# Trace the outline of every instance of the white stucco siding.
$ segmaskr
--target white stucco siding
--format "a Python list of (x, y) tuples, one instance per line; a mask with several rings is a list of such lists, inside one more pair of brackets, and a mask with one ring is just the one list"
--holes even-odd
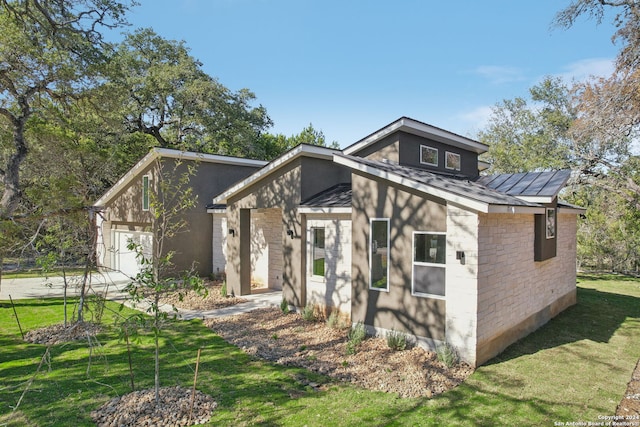
[[(329, 219), (316, 217), (310, 214), (307, 219), (307, 270), (306, 274), (307, 292), (307, 304), (316, 304), (329, 310), (337, 309), (343, 314), (349, 314), (351, 310), (351, 268), (351, 220), (349, 215), (344, 216), (338, 215)], [(325, 276), (321, 277), (313, 275), (313, 263), (311, 259), (312, 249), (312, 228), (323, 228), (325, 235)]]
[[(457, 349), (460, 356), (465, 360), (471, 363), (475, 363), (475, 352), (477, 340), (477, 324), (478, 298), (477, 285), (478, 263), (478, 215), (474, 212), (459, 208), (449, 203), (447, 207), (447, 237), (446, 260), (446, 341)], [(464, 252), (464, 259), (456, 259), (456, 252)]]
[(557, 248), (557, 256), (542, 262), (534, 262), (534, 215), (504, 214), (479, 214), (480, 221), (478, 243), (481, 249), (478, 260), (478, 346), (489, 342), (575, 290), (576, 282), (576, 220), (575, 215), (558, 215)]

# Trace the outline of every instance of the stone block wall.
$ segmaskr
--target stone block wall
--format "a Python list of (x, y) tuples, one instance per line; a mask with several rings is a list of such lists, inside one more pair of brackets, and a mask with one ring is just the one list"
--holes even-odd
[(565, 308), (575, 302), (576, 270), (575, 258), (576, 254), (576, 215), (558, 215), (557, 256), (542, 262), (534, 262), (534, 217), (530, 214), (479, 214), (478, 245), (479, 249), (478, 266), (477, 360), (481, 363), (503, 350), (506, 346), (536, 329)]
[[(447, 209), (446, 290), (446, 341), (457, 349), (460, 356), (469, 363), (475, 363), (478, 301), (477, 283), (478, 263), (478, 217), (476, 213), (459, 208), (451, 204), (447, 204)], [(459, 259), (455, 256), (457, 252), (463, 252), (464, 256)]]

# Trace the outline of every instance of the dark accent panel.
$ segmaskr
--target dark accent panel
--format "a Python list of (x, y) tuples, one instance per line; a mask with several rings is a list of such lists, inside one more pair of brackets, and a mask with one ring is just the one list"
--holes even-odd
[[(399, 132), (399, 164), (423, 169), (431, 171), (462, 175), (472, 178), (478, 177), (478, 155), (474, 152), (465, 150), (432, 140), (407, 133)], [(420, 163), (420, 146), (423, 145), (438, 149), (438, 168)], [(461, 167), (460, 172), (445, 168), (445, 158), (446, 152), (459, 154), (461, 159)]]
[(548, 239), (546, 236), (546, 214), (534, 214), (535, 227), (534, 250), (534, 261), (543, 261), (555, 257), (557, 252), (557, 220), (555, 223), (554, 237)]
[(251, 223), (251, 209), (240, 209), (240, 231), (239, 235), (240, 241), (240, 281), (241, 295), (247, 295), (251, 294)]
[(301, 159), (301, 192), (300, 190), (301, 200), (305, 200), (337, 184), (347, 183), (351, 183), (351, 170), (341, 165), (336, 164), (331, 160), (306, 157)]

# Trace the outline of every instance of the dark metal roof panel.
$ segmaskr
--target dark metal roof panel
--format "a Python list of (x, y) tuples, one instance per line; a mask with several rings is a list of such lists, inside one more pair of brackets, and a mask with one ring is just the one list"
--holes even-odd
[(350, 183), (344, 183), (342, 184), (338, 184), (312, 196), (308, 199), (302, 202), (300, 206), (311, 207), (351, 207), (352, 203), (352, 189)]
[(495, 190), (514, 196), (532, 196), (555, 197), (565, 185), (571, 174), (571, 170), (563, 170), (559, 171), (519, 173), (515, 174), (501, 174), (497, 175), (480, 177), (477, 181), (478, 184), (484, 185)]
[(489, 204), (501, 205), (524, 206), (540, 207), (538, 204), (528, 202), (497, 191), (464, 178), (459, 178), (437, 174), (424, 170), (416, 168), (366, 159), (358, 157), (345, 155), (339, 155), (354, 161), (375, 168), (384, 172), (395, 174), (404, 178), (448, 192), (452, 194)]

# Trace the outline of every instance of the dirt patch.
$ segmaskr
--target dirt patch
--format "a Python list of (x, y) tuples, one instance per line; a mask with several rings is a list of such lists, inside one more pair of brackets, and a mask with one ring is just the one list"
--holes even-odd
[(191, 389), (176, 386), (159, 389), (159, 404), (156, 406), (154, 389), (133, 392), (123, 396), (114, 398), (90, 414), (98, 427), (169, 426), (186, 426), (208, 423), (217, 404), (212, 397), (197, 391), (193, 395)]
[(395, 351), (389, 348), (384, 338), (368, 338), (358, 348), (356, 354), (347, 355), (347, 329), (332, 329), (324, 322), (307, 322), (298, 313), (284, 314), (277, 308), (263, 308), (246, 314), (205, 320), (205, 324), (229, 342), (239, 347), (248, 353), (280, 364), (298, 366), (372, 390), (396, 393), (402, 397), (430, 397), (448, 390), (462, 383), (473, 371), (469, 365), (462, 363), (450, 368), (438, 361), (435, 353), (416, 347), (401, 351)]
[(632, 375), (630, 382), (629, 382), (624, 396), (617, 408), (616, 415), (623, 417), (620, 421), (629, 420), (638, 420), (640, 416), (640, 360), (639, 360)]
[(160, 302), (165, 304), (173, 305), (178, 308), (193, 310), (209, 310), (218, 309), (241, 303), (248, 301), (239, 297), (223, 296), (221, 291), (223, 286), (221, 282), (207, 281), (203, 284), (207, 292), (206, 296), (199, 295), (197, 292), (190, 290), (183, 292), (181, 298), (179, 294), (175, 292), (169, 293), (161, 297)]
[(53, 345), (78, 340), (85, 339), (88, 337), (94, 337), (102, 330), (100, 325), (88, 322), (77, 322), (68, 325), (58, 324), (27, 332), (24, 337), (25, 341), (32, 343), (48, 345)]

